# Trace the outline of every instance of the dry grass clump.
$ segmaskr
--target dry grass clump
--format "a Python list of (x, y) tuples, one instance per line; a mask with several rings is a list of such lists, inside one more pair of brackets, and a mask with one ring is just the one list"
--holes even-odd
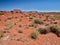
[(11, 29), (14, 25), (14, 23), (10, 22), (6, 25), (6, 28), (5, 29), (7, 30)]
[(36, 30), (32, 32), (31, 35), (32, 38), (35, 39), (38, 37), (39, 32)]
[(60, 15), (55, 15), (55, 17), (54, 15), (55, 19), (60, 19)]
[(44, 21), (40, 19), (34, 19), (34, 23), (37, 24), (44, 24)]
[(39, 33), (42, 34), (46, 34), (50, 32), (50, 30), (48, 26), (40, 26), (42, 27), (38, 28)]
[(3, 36), (3, 31), (0, 31), (0, 38), (4, 37)]
[(55, 25), (51, 25), (53, 26), (50, 26), (50, 31), (55, 34), (59, 37), (60, 37), (60, 26)]
[(5, 11), (0, 11), (0, 15), (4, 15)]

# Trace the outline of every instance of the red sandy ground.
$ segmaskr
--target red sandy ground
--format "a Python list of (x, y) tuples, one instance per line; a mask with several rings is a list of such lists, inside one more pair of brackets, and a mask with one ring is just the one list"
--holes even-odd
[[(35, 18), (39, 18), (41, 16), (43, 20), (47, 17), (41, 15), (43, 14), (40, 13), (34, 12), (36, 13), (32, 12), (34, 13), (30, 12), (29, 13), (25, 12), (17, 11), (18, 12), (17, 14), (15, 10), (13, 13), (12, 13), (8, 11), (7, 13), (6, 11), (4, 15), (0, 15), (0, 20), (1, 18), (0, 25), (0, 30), (3, 30), (4, 31), (6, 26), (4, 26), (10, 22), (16, 23), (16, 25), (14, 25), (11, 29), (7, 30), (5, 31), (8, 31), (4, 34), (4, 38), (3, 36), (2, 39), (0, 41), (0, 45), (60, 45), (60, 37), (58, 37), (54, 34), (53, 33), (49, 33), (44, 35), (45, 34), (39, 34), (38, 38), (36, 39), (32, 39), (30, 36), (32, 32), (33, 31), (37, 28), (33, 27), (28, 27), (27, 24), (31, 24), (32, 23), (32, 19), (31, 21), (28, 16), (25, 15), (31, 14), (35, 16), (37, 17)], [(12, 16), (13, 16), (13, 19), (11, 20), (5, 21), (5, 19), (6, 19), (11, 16)], [(18, 33), (18, 30), (21, 30), (22, 32), (23, 33)], [(59, 22), (60, 20), (58, 20), (58, 26), (60, 23)], [(46, 21), (45, 23), (51, 23), (47, 21)], [(15, 20), (15, 17), (19, 17), (17, 18)], [(21, 27), (18, 26), (21, 25)], [(6, 37), (7, 39), (5, 39)], [(29, 20), (30, 20), (30, 21), (29, 22)], [(7, 38), (7, 37), (8, 37), (9, 38)], [(19, 39), (21, 40), (18, 40)]]

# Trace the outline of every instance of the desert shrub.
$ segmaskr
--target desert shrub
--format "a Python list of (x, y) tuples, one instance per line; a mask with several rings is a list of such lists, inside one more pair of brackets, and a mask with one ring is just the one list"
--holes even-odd
[(49, 15), (48, 14), (45, 15), (48, 19)]
[(56, 33), (57, 29), (58, 31), (57, 25), (50, 25), (50, 31), (54, 33)]
[(8, 26), (9, 29), (13, 27), (13, 23), (9, 23)]
[(19, 13), (17, 10), (15, 13)]
[(60, 15), (55, 15), (55, 17), (54, 15), (55, 19), (60, 19)]
[(19, 23), (19, 27), (22, 27), (21, 23), (20, 25)]
[(3, 36), (3, 32), (1, 30), (0, 32), (0, 38), (4, 37)]
[(49, 18), (50, 19), (54, 21), (55, 21), (55, 19), (54, 15), (50, 15)]
[(12, 20), (13, 18), (13, 16), (10, 16), (4, 20), (5, 22), (9, 20)]
[(0, 11), (0, 15), (4, 15), (5, 12), (4, 11)]
[(6, 31), (3, 31), (3, 33), (6, 33)]
[(49, 26), (49, 24), (45, 24), (45, 26)]
[(42, 20), (45, 21), (46, 21), (46, 19)]
[(17, 40), (18, 41), (20, 41), (19, 37)]
[(14, 11), (9, 11), (12, 12)]
[(7, 30), (12, 28), (14, 25), (11, 21), (9, 24), (7, 24), (5, 29)]
[(16, 23), (13, 24), (16, 25)]
[(55, 34), (59, 37), (60, 37), (60, 26), (55, 25), (51, 25), (53, 26), (50, 26), (50, 31)]
[(9, 11), (12, 13), (13, 15), (13, 11)]
[(60, 30), (58, 30), (57, 32), (56, 30), (56, 34), (59, 38), (60, 36)]
[(17, 17), (16, 15), (15, 19), (19, 18)]
[(48, 13), (47, 15), (46, 13), (45, 15), (48, 20), (49, 16)]
[(29, 16), (29, 19), (34, 19), (36, 17), (32, 16)]
[(47, 27), (42, 27), (38, 28), (39, 33), (42, 34), (46, 34), (50, 32), (50, 29)]
[(22, 30), (18, 30), (18, 33), (23, 33)]
[(29, 14), (25, 14), (24, 12), (24, 16), (27, 17), (29, 17)]
[(36, 28), (37, 26), (38, 25), (34, 23), (33, 22), (31, 26)]
[(12, 16), (11, 16), (6, 19), (9, 20), (10, 20), (14, 17)]
[(54, 22), (54, 24), (57, 24), (57, 22)]
[(46, 29), (40, 28), (37, 30), (42, 34), (46, 34), (47, 33)]
[(44, 24), (44, 21), (40, 19), (35, 19), (34, 22), (36, 24)]
[(36, 30), (32, 32), (31, 35), (32, 38), (35, 39), (38, 37), (39, 32)]

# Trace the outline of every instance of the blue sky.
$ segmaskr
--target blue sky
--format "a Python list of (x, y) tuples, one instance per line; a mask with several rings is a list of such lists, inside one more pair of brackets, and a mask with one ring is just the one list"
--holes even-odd
[(0, 0), (0, 10), (9, 10), (18, 9), (27, 11), (30, 10), (34, 10), (37, 11), (35, 10), (40, 11), (60, 11), (60, 0)]

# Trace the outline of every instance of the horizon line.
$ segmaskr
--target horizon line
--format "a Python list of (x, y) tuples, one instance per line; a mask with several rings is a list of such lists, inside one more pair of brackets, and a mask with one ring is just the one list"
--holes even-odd
[[(35, 10), (37, 9), (33, 10), (35, 9), (30, 10), (32, 9), (29, 10), (17, 9), (16, 10), (26, 11), (27, 12), (32, 11), (43, 12), (60, 12), (60, 10)], [(16, 9), (12, 9), (10, 10), (0, 10), (1, 11), (13, 11)]]

